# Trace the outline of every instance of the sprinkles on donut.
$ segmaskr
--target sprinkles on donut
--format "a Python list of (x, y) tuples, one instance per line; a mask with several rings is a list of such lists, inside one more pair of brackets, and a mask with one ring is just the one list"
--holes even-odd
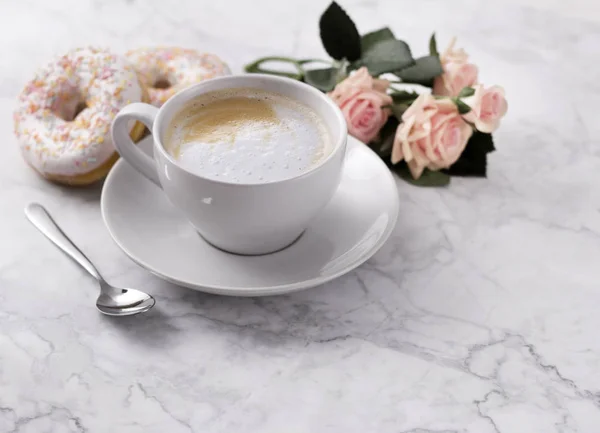
[[(111, 122), (118, 112), (129, 103), (145, 100), (145, 91), (138, 79), (135, 68), (124, 58), (102, 48), (87, 47), (72, 50), (40, 69), (32, 80), (28, 82), (19, 97), (14, 115), (14, 130), (20, 144), (22, 154), (27, 163), (48, 180), (71, 185), (87, 185), (103, 178), (118, 157), (115, 151), (110, 133)], [(144, 130), (142, 123), (135, 123), (131, 131), (132, 140), (139, 140)]]
[(158, 107), (165, 103), (169, 98), (179, 91), (193, 84), (212, 78), (230, 74), (230, 69), (220, 58), (215, 55), (207, 53), (201, 53), (191, 49), (172, 47), (152, 47), (133, 50), (126, 53), (126, 57), (133, 63), (148, 91), (150, 103)]

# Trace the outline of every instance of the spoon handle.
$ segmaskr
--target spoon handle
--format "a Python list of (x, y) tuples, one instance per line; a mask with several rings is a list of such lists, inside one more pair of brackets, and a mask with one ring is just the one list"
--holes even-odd
[(30, 222), (60, 249), (72, 258), (94, 277), (99, 281), (103, 281), (103, 279), (98, 271), (87, 257), (83, 253), (68, 237), (57, 224), (46, 209), (41, 205), (37, 203), (31, 203), (25, 207), (25, 213)]

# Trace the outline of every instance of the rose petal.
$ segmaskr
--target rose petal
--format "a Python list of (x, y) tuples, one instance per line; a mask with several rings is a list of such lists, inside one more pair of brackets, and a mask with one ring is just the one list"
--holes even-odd
[(381, 93), (386, 93), (390, 85), (390, 81), (385, 79), (373, 79), (373, 89)]
[(424, 170), (425, 166), (420, 165), (414, 160), (410, 160), (412, 161), (407, 162), (407, 164), (412, 176), (415, 180), (419, 179), (422, 174)]

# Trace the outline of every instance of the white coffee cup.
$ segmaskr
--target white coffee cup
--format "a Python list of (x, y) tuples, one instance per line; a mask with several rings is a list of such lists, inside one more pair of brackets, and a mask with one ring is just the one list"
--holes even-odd
[[(112, 134), (114, 144), (121, 156), (142, 174), (162, 188), (169, 199), (187, 218), (205, 240), (221, 249), (238, 254), (264, 254), (277, 251), (290, 245), (301, 235), (313, 219), (332, 197), (340, 181), (347, 139), (347, 127), (341, 111), (328, 97), (316, 89), (298, 81), (269, 75), (249, 74), (212, 79), (195, 85), (181, 91), (167, 101), (160, 109), (144, 103), (133, 103), (122, 109), (113, 121)], [(205, 178), (182, 168), (163, 146), (165, 133), (174, 115), (189, 101), (202, 94), (213, 91), (236, 88), (255, 88), (279, 93), (305, 104), (323, 119), (329, 132), (333, 147), (331, 153), (313, 167), (293, 178), (256, 184), (232, 183)], [(131, 120), (138, 120), (149, 128), (154, 138), (153, 159), (141, 151), (132, 141), (128, 133)]]

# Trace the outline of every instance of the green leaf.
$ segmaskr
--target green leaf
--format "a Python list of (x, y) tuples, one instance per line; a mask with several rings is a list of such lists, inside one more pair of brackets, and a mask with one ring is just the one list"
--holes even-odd
[(331, 60), (317, 59), (299, 59), (301, 60), (297, 60), (297, 63), (304, 66), (305, 65), (311, 63), (322, 63), (328, 65), (333, 65), (333, 63)]
[(466, 87), (462, 89), (458, 96), (460, 98), (469, 97), (473, 95), (474, 95), (475, 91), (476, 90), (470, 87)]
[(419, 93), (400, 90), (398, 90), (390, 94), (391, 98), (392, 96), (393, 103), (391, 108), (392, 112), (396, 118), (401, 119), (403, 114), (409, 107), (419, 95)]
[(358, 65), (367, 67), (371, 75), (378, 76), (384, 73), (391, 72), (405, 68), (415, 63), (408, 46), (405, 42), (394, 39), (388, 39), (379, 42), (372, 46), (364, 55)]
[(409, 108), (410, 104), (411, 103), (405, 102), (407, 103), (394, 103), (391, 108), (392, 112), (396, 118), (401, 119), (405, 111)]
[(365, 53), (370, 49), (376, 44), (381, 41), (391, 39), (395, 39), (393, 32), (387, 27), (385, 27), (380, 29), (366, 34), (361, 37), (361, 42), (362, 52)]
[(466, 114), (471, 111), (471, 107), (459, 99), (457, 98), (452, 98), (453, 102), (455, 103), (457, 107), (459, 112), (461, 115)]
[(344, 10), (334, 1), (330, 5), (324, 12), (321, 17), (319, 23), (321, 40), (326, 51), (333, 59), (340, 60), (345, 58), (351, 61), (357, 61), (361, 56), (361, 45), (360, 36), (354, 23)]
[(419, 93), (412, 91), (396, 90), (390, 94), (394, 102), (400, 102), (409, 101), (411, 102), (419, 96)]
[(402, 79), (403, 82), (420, 84), (428, 87), (432, 87), (433, 81), (434, 78), (440, 75), (444, 72), (438, 56), (434, 55), (417, 58), (414, 65), (395, 72), (395, 75)]
[(431, 56), (438, 56), (439, 58), (439, 53), (437, 47), (437, 43), (435, 35), (435, 33), (434, 32), (430, 38), (429, 45), (429, 52)]
[(324, 92), (329, 92), (335, 87), (339, 70), (336, 68), (327, 68), (323, 69), (318, 69), (306, 70), (304, 74), (304, 81), (309, 84), (315, 87)]
[(390, 117), (386, 123), (380, 131), (378, 139), (370, 143), (371, 148), (385, 161), (389, 161), (391, 156), (394, 138), (399, 122), (395, 117)]
[(487, 154), (495, 150), (492, 135), (490, 134), (474, 131), (459, 159), (448, 169), (443, 171), (452, 176), (486, 177), (487, 171)]
[(432, 171), (428, 169), (424, 170), (419, 179), (414, 179), (407, 165), (403, 160), (397, 164), (391, 165), (391, 169), (397, 173), (402, 179), (413, 185), (423, 187), (436, 187), (447, 186), (451, 180), (449, 175), (440, 171)]
[[(244, 68), (244, 70), (249, 73), (261, 73), (282, 76), (298, 80), (301, 80), (303, 76), (303, 69), (297, 61), (291, 58), (275, 56), (266, 57), (260, 58), (253, 62), (248, 64)], [(282, 63), (288, 65), (292, 65), (296, 72), (297, 73), (261, 67), (264, 63)]]
[(496, 150), (493, 142), (493, 138), (491, 134), (478, 131), (474, 131), (474, 133), (471, 137), (468, 143), (480, 152), (487, 154), (492, 152)]

